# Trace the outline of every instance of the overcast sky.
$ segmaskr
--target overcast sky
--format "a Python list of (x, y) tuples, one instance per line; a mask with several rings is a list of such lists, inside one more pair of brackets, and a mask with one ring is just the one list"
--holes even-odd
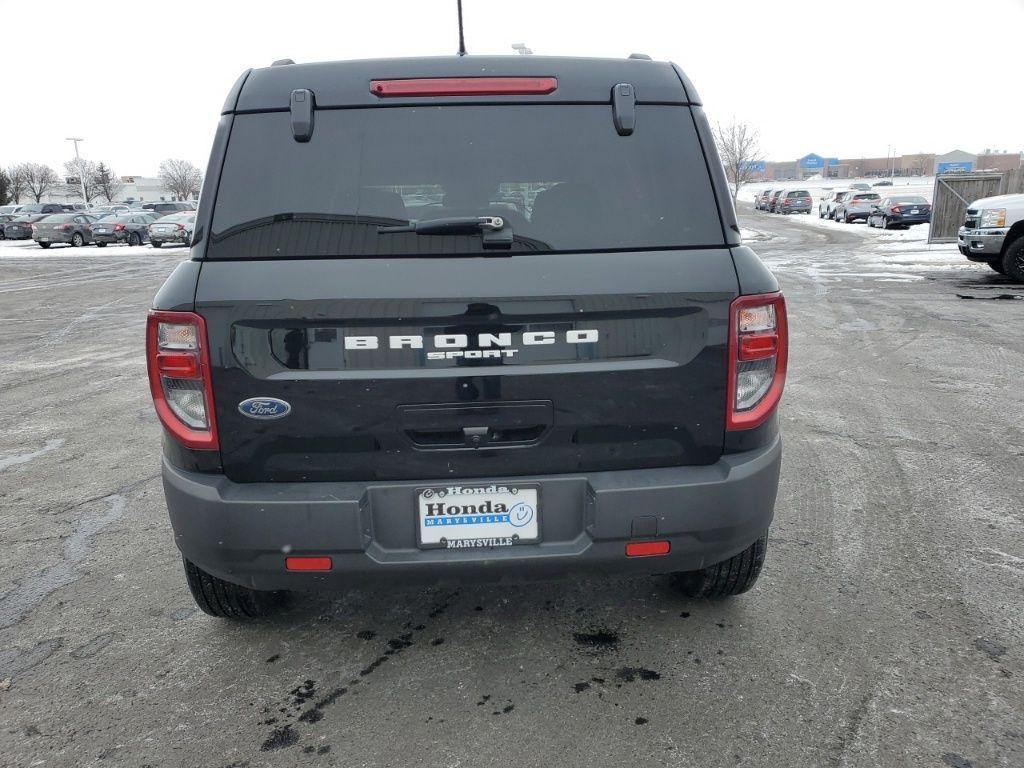
[[(891, 144), (898, 153), (1024, 149), (1023, 65), (1020, 56), (1020, 32), (1024, 27), (1024, 0), (893, 2), (877, 1), (777, 3), (718, 0), (711, 2), (560, 2), (556, 0), (464, 0), (469, 54), (511, 54), (511, 43), (524, 42), (537, 54), (620, 57), (636, 51), (679, 63), (693, 80), (712, 120), (741, 119), (757, 126), (766, 159), (793, 159), (809, 152), (842, 157), (885, 156)], [(4, 102), (0, 109), (0, 165), (31, 160), (60, 165), (74, 153), (65, 136), (83, 136), (82, 155), (109, 163), (119, 174), (154, 175), (162, 158), (185, 158), (204, 168), (214, 125), (227, 90), (244, 69), (287, 57), (298, 61), (450, 54), (457, 48), (455, 0), (334, 2), (193, 0), (141, 3), (46, 0), (45, 11), (21, 0), (0, 0), (4, 29)]]

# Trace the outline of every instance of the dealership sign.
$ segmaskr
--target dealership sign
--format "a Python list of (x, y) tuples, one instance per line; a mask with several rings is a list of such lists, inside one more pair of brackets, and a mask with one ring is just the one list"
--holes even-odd
[(973, 161), (962, 161), (958, 162), (941, 162), (937, 164), (937, 173), (949, 173), (968, 172), (973, 169)]

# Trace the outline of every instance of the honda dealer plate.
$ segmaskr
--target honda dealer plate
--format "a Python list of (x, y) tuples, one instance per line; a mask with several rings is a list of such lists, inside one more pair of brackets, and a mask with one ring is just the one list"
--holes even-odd
[(502, 547), (539, 541), (539, 489), (535, 486), (522, 486), (499, 484), (475, 485), (458, 485), (423, 488), (416, 490), (416, 506), (418, 525), (418, 542), (420, 547), (456, 549)]

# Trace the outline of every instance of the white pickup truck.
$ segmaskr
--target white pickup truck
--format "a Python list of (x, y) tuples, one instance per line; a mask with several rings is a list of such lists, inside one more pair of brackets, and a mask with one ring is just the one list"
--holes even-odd
[(1011, 194), (980, 199), (972, 203), (967, 209), (965, 222), (958, 232), (958, 247), (962, 254), (972, 261), (985, 262), (996, 271), (1024, 283), (1024, 194)]

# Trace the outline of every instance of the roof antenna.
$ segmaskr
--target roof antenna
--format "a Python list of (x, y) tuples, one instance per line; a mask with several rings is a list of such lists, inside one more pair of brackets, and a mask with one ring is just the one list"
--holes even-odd
[(459, 45), (458, 56), (464, 56), (467, 52), (465, 46), (463, 26), (462, 0), (457, 0), (459, 33)]

